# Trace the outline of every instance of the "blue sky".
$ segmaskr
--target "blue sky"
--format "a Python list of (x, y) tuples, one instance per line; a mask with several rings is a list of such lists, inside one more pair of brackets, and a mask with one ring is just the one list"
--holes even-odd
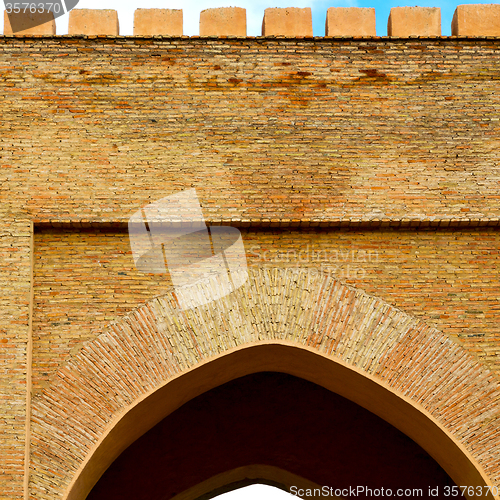
[[(374, 7), (376, 11), (377, 35), (382, 36), (387, 35), (387, 21), (391, 7), (404, 6), (415, 6), (414, 3), (396, 0), (389, 2), (384, 2), (373, 0), (231, 0), (136, 0), (80, 0), (77, 8), (114, 9), (118, 11), (121, 35), (131, 35), (133, 31), (133, 13), (136, 8), (172, 8), (183, 9), (185, 35), (199, 35), (199, 12), (207, 8), (235, 6), (247, 8), (247, 27), (248, 35), (257, 36), (261, 34), (261, 26), (264, 9), (270, 7), (311, 7), (313, 15), (313, 28), (315, 36), (325, 36), (325, 20), (328, 7)], [(451, 22), (455, 7), (463, 2), (441, 0), (420, 0), (418, 6), (441, 7), (442, 29), (442, 35), (451, 35)], [(68, 14), (56, 19), (57, 34), (67, 34)], [(500, 3), (488, 1), (475, 1), (469, 3)], [(3, 33), (3, 15), (1, 21)]]

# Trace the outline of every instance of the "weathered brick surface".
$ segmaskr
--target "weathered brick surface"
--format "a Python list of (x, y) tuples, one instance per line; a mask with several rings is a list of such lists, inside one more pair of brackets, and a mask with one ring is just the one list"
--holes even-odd
[(208, 220), (315, 224), (344, 220), (459, 220), (500, 219), (498, 152), (500, 144), (499, 40), (396, 40), (180, 39), (84, 38), (27, 39), (1, 38), (0, 51), (3, 84), (0, 91), (2, 167), (9, 174), (3, 187), (13, 193), (8, 202), (25, 206), (35, 221), (125, 221), (138, 207), (187, 187), (197, 188)]
[(179, 311), (172, 293), (152, 300), (115, 323), (93, 342), (88, 343), (74, 359), (62, 370), (50, 388), (34, 401), (33, 412), (34, 449), (32, 457), (31, 498), (41, 500), (60, 498), (74, 475), (81, 471), (83, 461), (126, 410), (175, 376), (238, 346), (268, 342), (284, 342), (307, 348), (344, 363), (389, 386), (432, 416), (466, 449), (494, 482), (500, 481), (500, 429), (498, 425), (498, 399), (500, 395), (500, 382), (447, 336), (399, 310), (355, 288), (349, 288), (331, 276), (287, 269), (252, 269), (245, 284), (234, 292), (197, 310)]
[(0, 210), (0, 500), (17, 500), (23, 498), (24, 466), (27, 407), (26, 403), (30, 317), (32, 224), (25, 214)]
[(85, 233), (71, 232), (67, 233), (46, 233), (36, 234), (35, 255), (34, 261), (36, 290), (35, 295), (33, 336), (34, 348), (33, 368), (34, 372), (34, 390), (38, 391), (41, 387), (49, 386), (56, 370), (83, 346), (86, 341), (93, 340), (103, 326), (129, 311), (131, 306), (144, 303), (153, 296), (164, 293), (172, 283), (168, 276), (140, 273), (135, 268), (127, 234)]

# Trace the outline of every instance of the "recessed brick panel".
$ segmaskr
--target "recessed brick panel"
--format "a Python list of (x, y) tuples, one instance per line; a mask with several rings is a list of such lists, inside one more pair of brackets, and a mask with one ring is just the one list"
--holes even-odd
[(440, 8), (424, 7), (393, 7), (391, 9), (388, 21), (388, 36), (404, 37), (417, 35), (422, 36), (441, 36), (441, 15)]
[(225, 8), (215, 8), (203, 10), (200, 14), (200, 36), (211, 36), (215, 35), (220, 36), (246, 36), (247, 32), (246, 17), (246, 9), (238, 7), (227, 7)]
[(339, 7), (332, 7), (328, 9), (325, 26), (325, 32), (326, 36), (376, 36), (376, 31), (375, 8), (359, 8), (353, 7), (349, 8)]
[(180, 9), (137, 9), (134, 14), (134, 35), (164, 35), (179, 36), (183, 35), (183, 11)]
[(459, 5), (456, 9), (452, 21), (452, 35), (457, 36), (500, 36), (500, 4), (468, 4), (464, 5)]
[(292, 37), (313, 36), (312, 19), (312, 15), (311, 8), (294, 8), (269, 8), (265, 9), (264, 17), (262, 27), (262, 36), (270, 36), (272, 35)]
[(101, 35), (119, 35), (119, 27), (118, 14), (116, 10), (104, 9), (100, 10), (94, 9), (72, 9), (69, 14), (69, 19), (68, 34)]
[[(377, 231), (268, 231), (241, 230), (249, 266), (307, 268), (312, 272), (329, 271), (350, 284), (379, 297), (452, 337), (471, 354), (479, 356), (483, 363), (500, 375), (500, 347), (496, 335), (500, 312), (496, 309), (498, 284), (500, 280), (500, 233), (496, 231), (396, 231), (389, 233)], [(51, 384), (56, 371), (72, 352), (76, 352), (111, 321), (126, 314), (133, 305), (141, 305), (171, 286), (169, 275), (146, 275), (135, 268), (130, 248), (129, 238), (126, 233), (74, 232), (43, 232), (35, 234), (35, 298), (33, 384), (35, 394)]]

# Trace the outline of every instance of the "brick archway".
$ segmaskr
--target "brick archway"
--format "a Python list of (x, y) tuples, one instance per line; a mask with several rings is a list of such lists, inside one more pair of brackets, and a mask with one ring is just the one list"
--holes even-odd
[(194, 310), (179, 311), (172, 293), (156, 298), (113, 324), (94, 341), (86, 345), (59, 373), (56, 381), (33, 405), (30, 490), (31, 498), (81, 500), (121, 451), (164, 417), (192, 398), (216, 386), (244, 375), (261, 371), (279, 371), (304, 378), (352, 400), (388, 421), (423, 447), (459, 485), (500, 484), (499, 383), (486, 368), (445, 335), (386, 303), (361, 291), (344, 285), (331, 276), (292, 269), (254, 269), (244, 286), (228, 296)]

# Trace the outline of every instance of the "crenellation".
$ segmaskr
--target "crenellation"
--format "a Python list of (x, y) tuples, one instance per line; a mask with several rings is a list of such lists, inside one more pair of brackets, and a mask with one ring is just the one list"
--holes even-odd
[(224, 8), (204, 9), (200, 14), (200, 36), (246, 36), (247, 32), (246, 9), (238, 7), (228, 7)]
[(479, 34), (483, 36), (500, 36), (500, 4), (468, 4), (464, 5), (459, 5), (455, 11), (452, 22), (452, 36), (473, 36)]
[(53, 13), (51, 12), (35, 13), (25, 12), (7, 14), (7, 10), (4, 10), (4, 35), (13, 35), (15, 31), (16, 35), (56, 35), (56, 25)]
[(327, 14), (325, 26), (325, 36), (376, 36), (375, 12), (375, 8), (360, 8), (354, 7), (350, 8), (338, 7), (332, 7), (327, 10)]
[(69, 17), (68, 34), (87, 35), (119, 35), (119, 25), (118, 14), (116, 10), (106, 9), (74, 9), (69, 12)]
[(269, 8), (265, 9), (262, 27), (262, 36), (279, 36), (294, 37), (313, 36), (312, 17), (312, 13), (311, 8)]
[[(441, 13), (439, 8), (429, 7), (392, 7), (388, 19), (387, 36), (406, 38), (415, 36), (428, 37), (441, 36)], [(500, 36), (500, 4), (466, 4), (457, 6), (454, 14), (451, 27), (452, 36), (469, 37)], [(375, 8), (339, 7), (329, 7), (326, 13), (325, 24), (325, 37), (376, 37)], [(311, 8), (294, 8), (268, 8), (264, 10), (261, 36), (312, 37), (313, 33)], [(183, 9), (170, 9), (138, 8), (134, 15), (134, 36), (183, 36)], [(247, 36), (246, 9), (238, 7), (207, 8), (200, 13), (200, 27), (199, 36)], [(69, 35), (98, 35), (119, 36), (118, 12), (107, 9), (74, 9), (69, 12)], [(4, 35), (56, 35), (56, 23), (52, 13), (31, 13), (8, 14), (4, 10)], [(34, 19), (47, 18), (45, 23), (33, 27)], [(10, 25), (14, 22), (15, 29)]]
[(441, 13), (440, 8), (424, 7), (392, 7), (390, 13), (388, 23), (387, 32), (388, 36), (404, 37), (415, 36), (441, 36)]
[(183, 36), (183, 13), (182, 9), (141, 9), (136, 10), (134, 14), (134, 36), (162, 35), (179, 36)]

